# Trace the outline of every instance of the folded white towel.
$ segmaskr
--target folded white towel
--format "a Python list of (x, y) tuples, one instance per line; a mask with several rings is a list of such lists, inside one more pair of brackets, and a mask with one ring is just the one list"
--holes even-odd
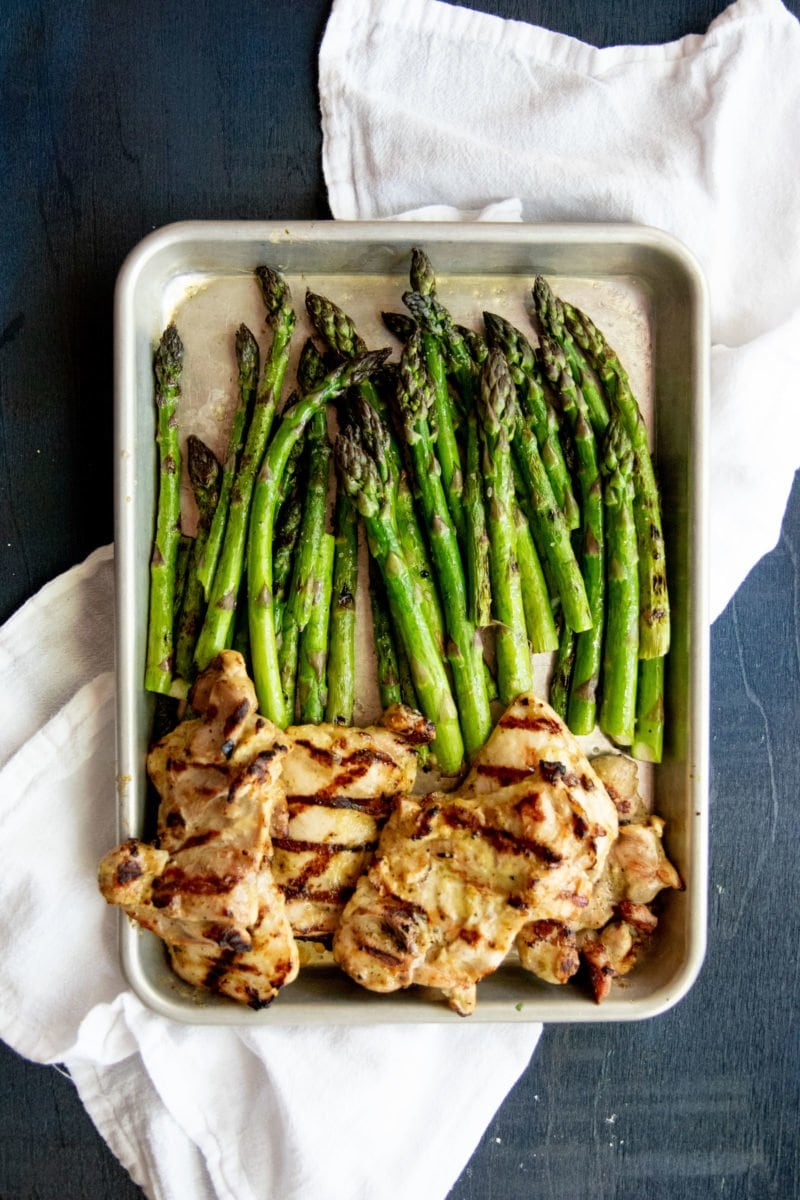
[(597, 49), (562, 35), (430, 0), (335, 0), (320, 53), (324, 172), (333, 216), (349, 220), (415, 214), (423, 204), (427, 218), (467, 219), (507, 196), (517, 200), (483, 213), (486, 218), (532, 221), (623, 221), (655, 225), (681, 238), (700, 260), (710, 285), (712, 344), (711, 489), (711, 614), (716, 618), (756, 561), (775, 544), (800, 452), (800, 407), (796, 395), (800, 350), (800, 26), (778, 0), (737, 0), (700, 36), (689, 36), (671, 44)]

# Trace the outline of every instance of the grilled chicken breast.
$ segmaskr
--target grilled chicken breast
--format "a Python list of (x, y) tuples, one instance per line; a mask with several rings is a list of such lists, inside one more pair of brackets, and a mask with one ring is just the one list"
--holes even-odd
[(288, 823), (285, 833), (274, 838), (273, 876), (285, 895), (288, 916), (296, 937), (326, 940), (333, 932), (360, 875), (366, 870), (377, 845), (379, 832), (398, 797), (410, 794), (415, 784), (417, 764), (416, 747), (432, 740), (434, 727), (417, 712), (397, 704), (386, 710), (378, 726), (355, 728), (326, 724), (289, 727), (284, 734), (290, 748), (283, 762), (282, 782), (286, 792)]
[(592, 990), (598, 1003), (608, 995), (613, 979), (631, 970), (657, 926), (657, 917), (648, 906), (663, 888), (682, 888), (681, 878), (663, 849), (664, 821), (649, 812), (638, 790), (638, 764), (619, 753), (596, 757), (591, 761), (616, 806), (620, 823), (618, 837), (611, 846), (603, 872), (594, 885), (587, 906), (562, 922), (533, 922), (522, 929), (516, 943), (522, 966), (547, 982), (564, 983), (578, 972), (582, 960), (586, 965)]
[(335, 959), (350, 976), (370, 990), (389, 992), (415, 983), (441, 988), (455, 1010), (465, 1015), (475, 1008), (476, 982), (498, 968), (522, 928), (532, 920), (563, 922), (588, 901), (595, 882), (601, 875), (618, 827), (615, 807), (579, 745), (553, 710), (533, 695), (523, 695), (508, 708), (459, 792), (401, 798), (382, 832), (376, 857), (345, 909), (333, 943)]
[(160, 795), (157, 847), (132, 839), (105, 856), (99, 867), (99, 885), (107, 901), (121, 907), (136, 921), (165, 940), (176, 972), (187, 980), (259, 1006), (270, 1002), (279, 987), (296, 976), (299, 961), (281, 893), (270, 876), (271, 831), (284, 832), (288, 823), (281, 776), (289, 745), (279, 729), (257, 714), (256, 697), (240, 654), (226, 650), (198, 677), (189, 700), (198, 717), (183, 722), (154, 746), (148, 757), (148, 771)]

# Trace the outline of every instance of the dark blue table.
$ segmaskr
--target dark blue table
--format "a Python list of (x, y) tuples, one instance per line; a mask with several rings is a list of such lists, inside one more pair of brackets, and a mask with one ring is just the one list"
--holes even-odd
[[(0, 356), (0, 620), (5, 618), (39, 586), (112, 536), (112, 290), (117, 269), (128, 250), (153, 227), (183, 218), (308, 218), (329, 216), (321, 174), (315, 55), (328, 12), (328, 0), (140, 0), (135, 4), (79, 0), (71, 5), (5, 0), (0, 9), (3, 155)], [(701, 977), (687, 998), (669, 1014), (641, 1025), (548, 1028), (529, 1069), (504, 1103), (451, 1196), (456, 1200), (709, 1200), (786, 1200), (800, 1194), (798, 1138), (797, 940), (798, 718), (800, 711), (800, 486), (795, 486), (779, 546), (757, 567), (712, 631), (712, 834), (709, 951)], [(0, 1200), (128, 1200), (141, 1195), (96, 1135), (67, 1078), (0, 1047)], [(540, 23), (597, 44), (663, 40), (702, 30), (725, 5), (718, 0), (688, 0), (600, 5), (590, 0), (474, 0), (467, 6)]]

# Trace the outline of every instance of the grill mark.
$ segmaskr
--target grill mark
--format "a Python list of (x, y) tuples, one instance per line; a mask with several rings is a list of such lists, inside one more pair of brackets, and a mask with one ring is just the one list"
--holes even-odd
[(153, 883), (152, 900), (155, 907), (160, 908), (166, 907), (177, 893), (196, 896), (207, 895), (220, 895), (229, 891), (243, 880), (246, 873), (221, 875), (199, 873), (188, 875), (179, 866), (171, 866)]
[(563, 856), (537, 840), (531, 838), (519, 837), (505, 830), (482, 826), (474, 814), (455, 809), (450, 809), (445, 812), (443, 820), (452, 827), (469, 829), (472, 833), (486, 841), (499, 853), (508, 853), (532, 856), (549, 865), (554, 865), (563, 861)]
[(560, 722), (546, 716), (534, 717), (525, 715), (519, 716), (511, 712), (503, 716), (499, 722), (499, 727), (507, 729), (521, 729), (533, 732), (540, 731), (556, 734), (562, 734), (562, 727)]
[(220, 836), (220, 831), (212, 829), (200, 834), (194, 835), (186, 839), (181, 845), (181, 850), (187, 850), (205, 845), (214, 840)]
[(374, 852), (378, 845), (377, 841), (371, 841), (364, 843), (352, 844), (312, 842), (283, 837), (273, 838), (273, 847), (287, 852), (296, 853), (312, 852), (329, 858), (340, 853), (357, 853)]
[(416, 820), (414, 832), (410, 836), (410, 840), (419, 840), (426, 837), (430, 834), (432, 822), (441, 810), (439, 805), (434, 804), (421, 812)]
[(479, 763), (475, 768), (478, 774), (496, 780), (501, 787), (509, 786), (526, 780), (534, 771), (536, 767), (515, 767), (506, 765), (487, 763)]
[(223, 734), (226, 739), (230, 737), (242, 723), (249, 712), (249, 703), (247, 699), (243, 699), (237, 707), (233, 710), (225, 721), (223, 727)]
[(403, 962), (403, 958), (371, 944), (356, 940), (356, 946), (364, 953), (387, 965), (394, 966), (401, 966)]
[(377, 818), (387, 815), (394, 803), (395, 794), (360, 799), (344, 795), (330, 795), (320, 792), (312, 795), (290, 794), (286, 797), (290, 809), (297, 806), (319, 806), (335, 809), (344, 809), (356, 811)]
[(280, 886), (287, 901), (296, 900), (324, 904), (339, 905), (343, 906), (355, 891), (355, 887), (351, 885), (344, 885), (335, 889), (315, 889), (307, 887), (302, 884), (292, 883)]
[(542, 759), (540, 761), (539, 768), (543, 779), (550, 784), (555, 784), (561, 777), (562, 779), (566, 776), (567, 770), (566, 765), (559, 761), (549, 761)]

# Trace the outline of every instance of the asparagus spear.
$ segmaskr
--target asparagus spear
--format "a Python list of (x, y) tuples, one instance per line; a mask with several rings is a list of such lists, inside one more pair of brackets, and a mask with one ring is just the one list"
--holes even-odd
[(325, 410), (319, 410), (310, 420), (306, 436), (308, 451), (308, 472), (305, 484), (304, 510), (296, 552), (296, 577), (292, 602), (294, 617), (301, 632), (308, 623), (315, 600), (316, 562), (321, 542), (325, 533), (329, 488), (331, 449), (327, 434), (327, 423)]
[(303, 457), (304, 439), (298, 439), (291, 452), (285, 469), (282, 487), (282, 499), (279, 506), (273, 550), (273, 600), (276, 635), (280, 634), (293, 567), (296, 547), (303, 515), (303, 501), (300, 474), (300, 464)]
[(447, 653), (453, 674), (454, 686), (467, 754), (472, 757), (486, 740), (491, 729), (491, 718), (483, 667), (483, 647), (477, 627), (468, 617), (465, 579), (457, 541), (443, 487), (430, 428), (430, 416), (433, 406), (433, 390), (425, 369), (422, 336), (418, 331), (405, 345), (400, 364), (400, 383), (397, 394), (397, 408), (411, 457), (441, 594), (448, 639)]
[(310, 618), (300, 634), (297, 674), (297, 704), (300, 722), (319, 723), (325, 718), (327, 687), (328, 635), (330, 618), (334, 556), (334, 537), (326, 532), (319, 546), (312, 585), (314, 594)]
[(155, 533), (150, 564), (150, 589), (145, 684), (147, 690), (168, 695), (171, 686), (173, 662), (173, 630), (175, 599), (175, 575), (180, 535), (180, 467), (181, 463), (176, 412), (183, 361), (183, 345), (175, 325), (171, 323), (163, 333), (154, 357), (154, 372), (156, 381), (157, 437), (159, 475)]
[(515, 423), (514, 387), (505, 359), (499, 350), (493, 349), (482, 368), (478, 407), (483, 445), (483, 474), (486, 487), (493, 611), (495, 621), (498, 685), (500, 700), (507, 706), (519, 695), (532, 689), (533, 680), (516, 546), (517, 528), (514, 519), (514, 484), (510, 449)]
[(357, 435), (339, 435), (335, 444), (335, 457), (342, 486), (353, 499), (364, 522), (370, 551), (380, 568), (394, 625), (407, 653), (421, 710), (437, 726), (433, 747), (440, 769), (447, 774), (456, 774), (463, 765), (464, 747), (457, 712), (446, 670), (433, 634), (418, 604), (415, 582), (404, 557), (397, 530), (393, 489), (383, 481), (376, 463), (367, 453)]
[[(308, 455), (308, 473), (305, 482), (305, 495), (301, 505), (301, 516), (287, 600), (281, 614), (279, 663), (287, 714), (293, 714), (298, 667), (298, 656), (303, 640), (303, 633), (311, 618), (314, 604), (320, 599), (320, 557), (323, 543), (327, 536), (326, 527), (331, 451), (327, 435), (327, 419), (324, 409), (311, 416), (305, 438)], [(277, 620), (275, 605), (275, 559), (279, 545), (276, 538), (273, 543), (273, 619)], [(287, 461), (287, 470), (294, 454), (294, 447)]]
[(591, 628), (592, 620), (583, 580), (574, 552), (567, 523), (553, 496), (551, 485), (540, 456), (535, 433), (518, 417), (514, 448), (527, 502), (530, 507), (534, 539), (541, 558), (546, 560), (557, 588), (567, 624), (576, 632)]
[(198, 521), (196, 533), (191, 545), (185, 590), (176, 627), (175, 674), (188, 683), (193, 677), (193, 653), (202, 623), (205, 603), (199, 568), (219, 498), (221, 467), (211, 450), (196, 436), (190, 434), (187, 440), (187, 460), (188, 472), (198, 510)]
[(189, 566), (189, 560), (194, 539), (181, 532), (176, 557), (174, 603), (174, 612), (177, 621), (183, 602)]
[(390, 311), (382, 311), (381, 316), (384, 324), (389, 332), (398, 339), (404, 345), (417, 329), (416, 321), (407, 314)]
[[(461, 456), (455, 432), (456, 422), (448, 387), (445, 359), (438, 337), (424, 324), (421, 331), (423, 356), (434, 391), (433, 413), (435, 418), (436, 438), (435, 453), (441, 469), (443, 484), (450, 514), (460, 541), (463, 545), (465, 535), (464, 484)], [(422, 296), (434, 297), (436, 293), (435, 273), (431, 262), (422, 248), (414, 247), (411, 254), (410, 282), (412, 291)]]
[(553, 615), (547, 585), (530, 529), (529, 523), (523, 510), (518, 504), (513, 507), (517, 538), (516, 551), (519, 568), (527, 635), (533, 653), (553, 652), (558, 647), (558, 634)]
[(335, 367), (314, 390), (304, 395), (285, 412), (266, 452), (256, 481), (249, 527), (248, 550), (248, 603), (252, 662), (256, 691), (262, 713), (277, 724), (285, 726), (289, 719), (281, 685), (274, 620), (272, 552), (275, 516), (281, 493), (283, 474), (293, 446), (302, 435), (315, 412), (322, 410), (327, 403), (376, 370), (386, 358), (388, 351), (379, 349)]
[(566, 323), (563, 303), (553, 292), (542, 275), (536, 277), (532, 294), (538, 319), (542, 328), (561, 345), (566, 355), (570, 370), (577, 385), (581, 388), (589, 410), (592, 424), (596, 434), (604, 433), (609, 421), (609, 413), (604, 396), (595, 379), (582, 350), (576, 343)]
[(569, 529), (575, 529), (579, 526), (580, 516), (563, 450), (557, 415), (547, 400), (538, 372), (534, 351), (527, 338), (506, 319), (492, 312), (484, 312), (483, 317), (490, 345), (501, 350), (505, 356), (516, 387), (521, 409), (535, 432), (540, 452), (556, 501), (563, 512)]
[(383, 581), (376, 560), (370, 556), (369, 561), (369, 589), (373, 628), (373, 641), (375, 653), (378, 689), (382, 708), (386, 709), (393, 704), (403, 702), (397, 653)]
[(568, 727), (576, 734), (589, 734), (596, 724), (596, 704), (601, 670), (605, 599), (604, 535), (602, 484), (596, 443), (585, 401), (568, 368), (566, 357), (561, 346), (544, 333), (540, 343), (545, 373), (561, 403), (563, 413), (573, 429), (582, 504), (581, 547), (581, 567), (592, 619), (592, 627), (577, 636), (567, 716)]
[(562, 719), (566, 720), (571, 679), (574, 663), (576, 638), (574, 632), (565, 621), (562, 621), (559, 633), (556, 659), (554, 664), (549, 686), (549, 703), (554, 710)]
[(470, 616), (480, 628), (490, 621), (490, 580), (488, 542), (483, 492), (480, 477), (473, 465), (479, 461), (479, 434), (475, 412), (478, 372), (464, 338), (458, 331), (447, 309), (431, 294), (409, 291), (402, 298), (420, 327), (438, 338), (444, 352), (449, 372), (460, 393), (466, 426), (466, 441), (465, 458), (467, 466), (464, 484), (464, 522), (463, 547)]
[[(400, 451), (391, 433), (385, 448), (387, 467), (394, 491), (398, 531), (404, 554), (414, 577), (420, 603), (425, 611), (427, 621), (440, 645), (444, 646), (444, 625), (439, 600), (433, 580), (430, 559), (414, 506), (413, 498), (403, 467)], [(332, 351), (341, 359), (348, 360), (356, 353), (362, 353), (366, 347), (349, 316), (328, 298), (309, 291), (306, 296), (306, 307), (311, 322)], [(389, 423), (387, 407), (372, 377), (359, 384), (357, 393), (370, 409), (376, 413), (388, 428)]]
[(246, 425), (257, 391), (259, 367), (259, 349), (255, 338), (247, 326), (242, 324), (236, 332), (235, 349), (238, 368), (238, 402), (232, 420), (220, 484), (219, 499), (198, 568), (198, 574), (207, 601), (209, 596), (225, 533), (231, 494), (243, 445)]
[(634, 758), (653, 763), (661, 763), (663, 750), (664, 716), (664, 680), (665, 658), (639, 659), (636, 698), (636, 713), (633, 743), (631, 747), (631, 753)]
[(271, 430), (282, 388), (289, 357), (289, 343), (296, 323), (288, 288), (282, 277), (268, 267), (258, 267), (256, 274), (273, 331), (273, 340), (258, 389), (245, 444), (232, 488), (224, 541), (212, 584), (205, 620), (195, 651), (195, 664), (200, 671), (230, 642), (246, 551), (248, 523), (259, 468)]
[(357, 515), (350, 498), (338, 488), (334, 513), (335, 554), (333, 571), (328, 666), (328, 689), (325, 718), (329, 722), (347, 725), (352, 723), (355, 698), (356, 657), (355, 629), (358, 576), (358, 536)]
[(659, 658), (668, 652), (670, 636), (670, 615), (665, 563), (665, 553), (659, 493), (649, 447), (646, 426), (626, 373), (616, 354), (590, 319), (578, 310), (564, 305), (566, 321), (575, 338), (586, 350), (602, 381), (611, 410), (618, 412), (634, 450), (634, 484), (636, 495), (635, 511), (639, 560), (640, 610), (640, 658)]
[(603, 683), (599, 722), (600, 728), (619, 744), (630, 745), (634, 737), (639, 630), (637, 543), (634, 518), (633, 455), (629, 440), (616, 415), (609, 425), (603, 451), (604, 499), (606, 518), (607, 564), (607, 620), (603, 667)]

